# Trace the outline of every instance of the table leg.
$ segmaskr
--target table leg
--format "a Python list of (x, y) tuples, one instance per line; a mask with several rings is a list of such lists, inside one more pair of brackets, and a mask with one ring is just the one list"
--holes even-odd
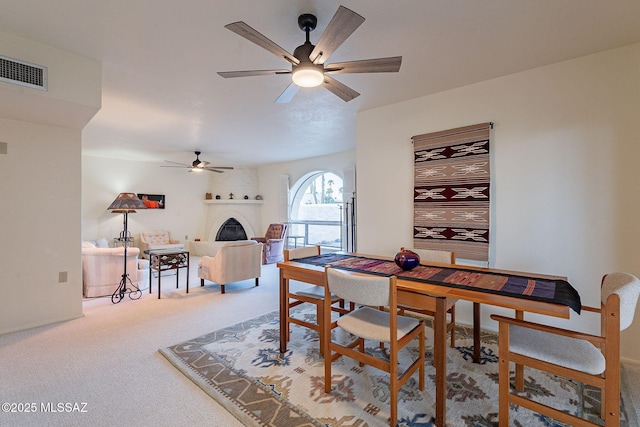
[(286, 353), (287, 342), (286, 319), (287, 314), (286, 311), (286, 299), (288, 292), (288, 279), (284, 278), (283, 275), (282, 269), (280, 269), (279, 278), (280, 296), (280, 353)]
[(152, 291), (152, 259), (153, 255), (151, 255), (149, 259), (150, 259), (149, 266), (149, 292), (151, 295)]
[(481, 341), (480, 337), (481, 333), (481, 315), (480, 304), (473, 302), (473, 341), (474, 345), (473, 360), (474, 363), (480, 363), (481, 353)]
[(190, 269), (189, 264), (189, 254), (187, 254), (187, 270), (186, 275), (187, 273), (186, 282), (186, 292), (188, 295), (189, 291), (189, 273)]
[(158, 299), (162, 298), (161, 297), (161, 267), (159, 267), (158, 274)]
[(446, 417), (446, 379), (447, 375), (446, 370), (447, 334), (446, 309), (446, 298), (437, 297), (436, 300), (436, 309), (434, 319), (434, 362), (436, 381), (436, 390), (435, 394), (436, 408), (436, 416), (435, 425), (441, 427), (445, 425)]

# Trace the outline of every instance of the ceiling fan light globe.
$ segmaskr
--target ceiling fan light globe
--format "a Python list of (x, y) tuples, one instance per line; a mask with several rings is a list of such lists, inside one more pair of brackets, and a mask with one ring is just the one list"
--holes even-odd
[(324, 80), (324, 73), (314, 66), (300, 66), (293, 71), (292, 76), (292, 80), (297, 86), (304, 87), (316, 87), (322, 84)]
[(193, 172), (200, 172), (204, 170), (205, 169), (203, 169), (200, 167), (194, 167), (190, 170)]

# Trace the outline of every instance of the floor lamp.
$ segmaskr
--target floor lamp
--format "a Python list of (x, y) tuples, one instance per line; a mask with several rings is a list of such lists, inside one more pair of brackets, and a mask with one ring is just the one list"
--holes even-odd
[[(136, 209), (146, 209), (146, 207), (135, 193), (120, 193), (107, 209), (112, 211), (112, 213), (124, 213), (124, 229), (120, 234), (118, 240), (122, 243), (124, 251), (124, 271), (119, 285), (112, 295), (111, 299), (114, 304), (118, 303), (124, 298), (125, 294), (129, 294), (130, 299), (139, 299), (142, 293), (137, 286), (133, 284), (127, 272), (127, 251), (129, 244), (132, 240), (128, 231), (128, 213), (136, 213)], [(127, 281), (130, 285), (130, 287), (127, 286)]]

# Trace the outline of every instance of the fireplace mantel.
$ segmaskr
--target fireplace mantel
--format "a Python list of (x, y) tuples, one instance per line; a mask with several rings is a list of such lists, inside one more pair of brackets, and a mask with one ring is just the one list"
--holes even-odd
[(263, 204), (263, 200), (254, 200), (248, 199), (250, 200), (240, 199), (224, 199), (226, 200), (219, 199), (221, 200), (214, 199), (206, 200), (202, 201), (206, 204), (252, 204), (261, 205)]

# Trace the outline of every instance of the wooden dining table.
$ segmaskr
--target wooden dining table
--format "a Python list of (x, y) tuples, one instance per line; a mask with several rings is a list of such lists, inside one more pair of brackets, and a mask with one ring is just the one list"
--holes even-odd
[[(478, 362), (480, 353), (480, 305), (484, 304), (513, 309), (517, 318), (524, 318), (524, 313), (528, 312), (569, 319), (571, 309), (568, 305), (546, 301), (535, 300), (519, 296), (509, 296), (498, 293), (450, 286), (422, 281), (409, 280), (398, 276), (397, 284), (398, 304), (428, 310), (435, 313), (433, 324), (434, 340), (435, 396), (436, 407), (435, 422), (436, 426), (444, 426), (446, 418), (446, 365), (447, 335), (446, 312), (458, 299), (473, 302), (474, 342), (474, 360)], [(303, 259), (276, 263), (279, 269), (280, 297), (280, 352), (284, 354), (287, 350), (286, 315), (286, 296), (288, 292), (290, 279), (319, 286), (325, 285), (325, 273), (323, 265), (306, 263)], [(458, 270), (467, 270), (473, 273), (484, 273), (500, 275), (510, 275), (533, 279), (566, 281), (566, 277), (459, 265), (431, 263), (429, 265), (438, 268), (452, 268)], [(371, 259), (388, 260), (391, 258), (373, 255), (348, 254), (353, 256)]]

